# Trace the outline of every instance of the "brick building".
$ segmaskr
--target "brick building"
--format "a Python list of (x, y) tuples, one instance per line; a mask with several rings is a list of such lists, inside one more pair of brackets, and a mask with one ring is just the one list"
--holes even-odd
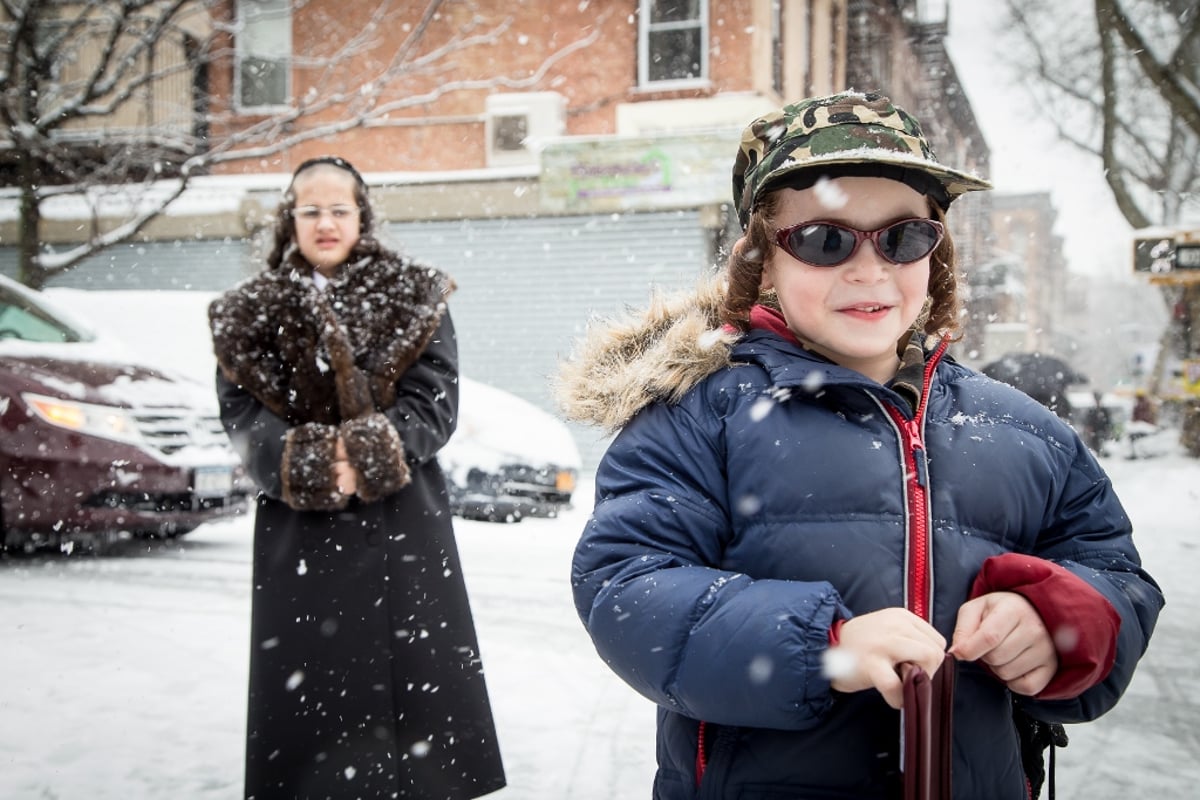
[(1010, 351), (1037, 351), (1071, 357), (1076, 344), (1060, 320), (1083, 300), (1070, 294), (1066, 261), (1062, 251), (1062, 237), (1053, 231), (1058, 215), (1047, 192), (1022, 194), (996, 194), (992, 199), (991, 239), (990, 246), (994, 258), (979, 271), (972, 297), (972, 310), (978, 323), (984, 327), (986, 347), (981, 353), (982, 360), (990, 360)]
[[(260, 132), (294, 143), (283, 152), (223, 165), (194, 183), (187, 199), (148, 228), (139, 242), (111, 249), (58, 281), (62, 285), (219, 290), (257, 269), (256, 242), (293, 167), (313, 155), (335, 153), (347, 157), (365, 174), (392, 239), (404, 250), (449, 270), (460, 286), (450, 305), (458, 325), (464, 372), (548, 407), (548, 376), (589, 317), (645, 303), (652, 285), (667, 290), (688, 287), (720, 261), (738, 226), (729, 211), (730, 173), (740, 131), (755, 115), (801, 97), (848, 88), (880, 89), (921, 117), (942, 160), (987, 174), (987, 150), (944, 47), (946, 3), (911, 0), (520, 0), (511, 3), (324, 0), (223, 0), (211, 6), (212, 60), (193, 70), (191, 106), (202, 111), (210, 147), (225, 146)], [(987, 223), (982, 199), (967, 196), (957, 204), (951, 222), (966, 268), (978, 262)], [(70, 242), (72, 222), (67, 212), (47, 225), (45, 241)], [(314, 125), (348, 119), (365, 121), (333, 135), (310, 138)], [(11, 241), (7, 222), (0, 220), (0, 240)], [(12, 256), (0, 244), (0, 271)]]

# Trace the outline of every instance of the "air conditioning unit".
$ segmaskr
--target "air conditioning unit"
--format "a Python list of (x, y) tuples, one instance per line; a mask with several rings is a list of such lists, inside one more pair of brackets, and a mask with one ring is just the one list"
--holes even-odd
[(486, 99), (485, 129), (487, 144), (487, 166), (509, 166), (537, 164), (537, 143), (543, 139), (561, 136), (565, 133), (566, 99), (556, 92), (528, 92), (523, 93), (491, 94)]

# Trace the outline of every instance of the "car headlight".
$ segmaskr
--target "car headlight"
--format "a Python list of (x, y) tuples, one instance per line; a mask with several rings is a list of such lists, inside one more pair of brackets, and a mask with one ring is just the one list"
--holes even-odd
[(22, 397), (26, 404), (42, 419), (52, 425), (83, 434), (135, 444), (142, 444), (141, 435), (132, 416), (124, 410), (116, 407), (78, 402), (23, 392)]

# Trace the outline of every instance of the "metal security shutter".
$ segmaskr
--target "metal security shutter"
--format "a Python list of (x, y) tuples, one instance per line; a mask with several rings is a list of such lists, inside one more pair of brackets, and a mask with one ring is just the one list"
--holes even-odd
[[(401, 251), (450, 272), (459, 286), (451, 301), (463, 374), (515, 394), (555, 414), (550, 383), (560, 359), (565, 357), (592, 317), (619, 315), (628, 308), (645, 307), (653, 287), (669, 292), (694, 286), (707, 267), (709, 247), (697, 210), (674, 212), (436, 222), (393, 223), (388, 226), (388, 237)], [(608, 441), (591, 428), (572, 427), (587, 471), (593, 469)]]
[[(161, 242), (125, 243), (111, 247), (86, 260), (73, 269), (51, 280), (48, 285), (52, 287), (100, 290), (186, 290), (215, 291), (228, 288), (258, 268), (250, 263), (251, 250), (249, 241), (239, 239), (163, 241)], [(17, 269), (17, 255), (15, 247), (0, 248), (0, 272), (15, 279)]]

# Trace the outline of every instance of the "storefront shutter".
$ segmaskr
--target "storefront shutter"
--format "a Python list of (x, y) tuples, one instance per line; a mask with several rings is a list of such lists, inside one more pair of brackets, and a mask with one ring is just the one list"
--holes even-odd
[[(586, 216), (395, 223), (388, 226), (389, 242), (414, 258), (436, 265), (451, 274), (459, 285), (449, 304), (458, 334), (462, 373), (510, 392), (554, 413), (550, 382), (560, 358), (565, 357), (592, 317), (618, 315), (627, 309), (645, 307), (653, 287), (670, 292), (693, 286), (709, 267), (709, 244), (697, 211)], [(573, 427), (586, 470), (593, 469), (608, 440), (589, 428)]]
[[(239, 239), (127, 242), (111, 247), (86, 260), (76, 267), (52, 279), (48, 287), (99, 290), (184, 290), (216, 291), (228, 288), (259, 267), (250, 263), (250, 242)], [(17, 250), (12, 247), (0, 247), (0, 273), (15, 279), (17, 271)]]

